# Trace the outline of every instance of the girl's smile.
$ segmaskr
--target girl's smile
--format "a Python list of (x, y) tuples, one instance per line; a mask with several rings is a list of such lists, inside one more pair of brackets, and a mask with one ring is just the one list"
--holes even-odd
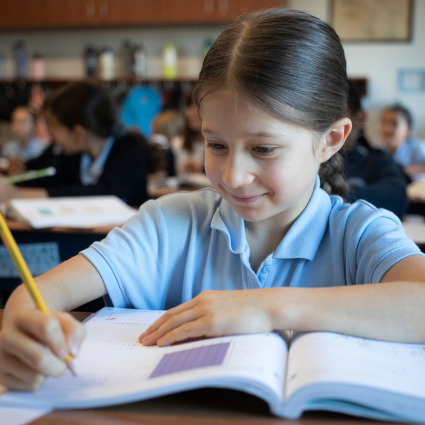
[(262, 198), (265, 194), (252, 196), (237, 196), (230, 193), (229, 193), (233, 200), (237, 201), (235, 202), (248, 203), (252, 203)]

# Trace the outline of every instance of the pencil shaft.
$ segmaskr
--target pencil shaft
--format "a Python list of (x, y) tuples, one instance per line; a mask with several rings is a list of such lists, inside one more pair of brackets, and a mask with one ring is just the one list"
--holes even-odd
[[(2, 214), (0, 212), (0, 235), (15, 265), (22, 280), (26, 286), (32, 298), (36, 305), (37, 309), (49, 315), (49, 310), (44, 300), (22, 255), (12, 235)], [(65, 360), (67, 367), (74, 376), (76, 376), (76, 374), (71, 362), (72, 362), (73, 358), (69, 353)]]
[(5, 246), (6, 246), (22, 280), (28, 289), (30, 294), (36, 305), (37, 309), (45, 313), (49, 313), (48, 308), (43, 299), (23, 257), (2, 215), (0, 213), (0, 234)]
[(11, 176), (4, 179), (5, 183), (11, 184), (32, 180), (53, 175), (56, 173), (56, 169), (53, 167), (49, 167), (41, 170), (32, 171), (14, 176)]

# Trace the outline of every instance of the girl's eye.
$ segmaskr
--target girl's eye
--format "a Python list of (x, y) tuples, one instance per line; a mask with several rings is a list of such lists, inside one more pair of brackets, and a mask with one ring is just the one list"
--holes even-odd
[(258, 147), (254, 147), (254, 150), (258, 153), (264, 155), (268, 155), (272, 153), (276, 149), (272, 147), (256, 146)]
[(226, 149), (226, 147), (225, 145), (216, 143), (212, 143), (208, 142), (207, 144), (207, 148), (210, 148), (216, 150), (222, 150)]

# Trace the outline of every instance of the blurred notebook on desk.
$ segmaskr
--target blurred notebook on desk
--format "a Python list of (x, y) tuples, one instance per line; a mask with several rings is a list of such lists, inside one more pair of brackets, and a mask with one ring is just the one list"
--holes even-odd
[(10, 201), (7, 206), (7, 215), (11, 218), (29, 225), (36, 229), (54, 227), (83, 228), (84, 229), (113, 225), (121, 225), (137, 212), (137, 210), (128, 206), (116, 196), (97, 196), (93, 197), (69, 197), (53, 198), (31, 199), (14, 199)]
[(68, 372), (61, 378), (49, 378), (41, 389), (34, 393), (10, 392), (0, 396), (0, 407), (23, 406), (30, 408), (90, 408), (137, 401), (182, 391), (206, 387), (227, 388), (247, 392), (265, 400), (275, 415), (290, 418), (298, 418), (306, 410), (327, 410), (382, 420), (423, 422), (425, 415), (425, 345), (392, 343), (321, 332), (296, 335), (289, 343), (277, 333), (237, 335), (199, 340), (167, 347), (143, 347), (137, 337), (165, 312), (104, 307), (86, 322), (87, 337), (74, 363), (77, 373), (76, 378)]

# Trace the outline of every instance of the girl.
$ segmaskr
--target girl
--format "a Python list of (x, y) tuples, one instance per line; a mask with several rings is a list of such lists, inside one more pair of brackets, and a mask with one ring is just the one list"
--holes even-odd
[(425, 141), (416, 140), (411, 137), (412, 127), (412, 117), (409, 111), (401, 105), (395, 105), (384, 110), (380, 127), (381, 139), (388, 150), (393, 157), (394, 161), (400, 164), (408, 174), (414, 178), (416, 174), (421, 174), (425, 173)]
[(44, 105), (44, 112), (48, 128), (54, 142), (39, 158), (26, 162), (26, 168), (30, 170), (41, 169), (51, 166), (56, 167), (56, 175), (19, 184), (26, 189), (10, 185), (0, 186), (0, 198), (74, 196), (115, 195), (131, 205), (139, 205), (147, 200), (146, 183), (147, 157), (144, 138), (137, 134), (126, 134), (118, 127), (113, 106), (107, 94), (99, 87), (91, 83), (79, 82), (64, 86), (47, 99)]
[(413, 242), (407, 239), (398, 219), (391, 212), (377, 209), (362, 200), (350, 205), (328, 192), (343, 194), (344, 186), (338, 153), (351, 129), (351, 120), (344, 118), (347, 102), (347, 79), (344, 52), (337, 35), (329, 25), (305, 13), (277, 9), (240, 17), (221, 34), (206, 56), (194, 96), (202, 118), (202, 131), (206, 141), (205, 170), (215, 189), (170, 195), (144, 204), (137, 215), (122, 228), (113, 230), (107, 238), (37, 279), (38, 285), (54, 315), (48, 316), (35, 310), (25, 288), (18, 288), (7, 303), (0, 343), (0, 382), (8, 388), (27, 390), (39, 388), (45, 377), (64, 374), (67, 351), (77, 355), (84, 336), (84, 328), (64, 312), (108, 293), (115, 306), (145, 309), (171, 309), (139, 337), (142, 344), (163, 346), (190, 338), (289, 329), (299, 331), (329, 331), (394, 341), (425, 342), (425, 260)]

